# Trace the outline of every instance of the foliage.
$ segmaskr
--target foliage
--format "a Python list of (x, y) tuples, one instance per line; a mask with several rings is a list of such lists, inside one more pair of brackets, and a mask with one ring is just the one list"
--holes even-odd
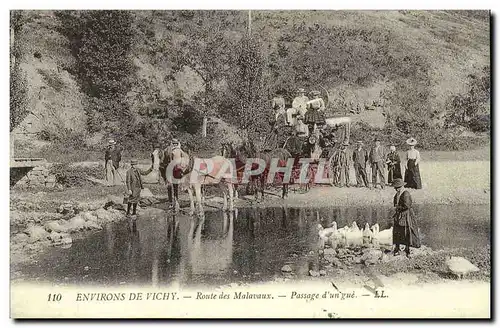
[(88, 177), (91, 177), (99, 179), (104, 179), (104, 169), (103, 165), (89, 167), (79, 166), (72, 166), (68, 164), (56, 164), (50, 167), (50, 174), (54, 175), (56, 179), (56, 183), (61, 185), (65, 187), (78, 187), (87, 186), (93, 183), (88, 180)]
[[(446, 121), (446, 125), (449, 126), (457, 125), (468, 126), (475, 131), (480, 132), (484, 131), (489, 128), (490, 98), (490, 90), (491, 86), (490, 75), (490, 69), (488, 65), (481, 70), (480, 74), (472, 74), (468, 76), (467, 87), (467, 92), (464, 94), (458, 94), (451, 98), (447, 105), (449, 114)], [(488, 122), (486, 124), (486, 118)], [(486, 113), (488, 117), (485, 116)]]
[(87, 105), (88, 123), (90, 132), (112, 129), (113, 122), (118, 121), (122, 122), (129, 119), (129, 105), (125, 98), (131, 87), (130, 79), (135, 70), (130, 56), (130, 51), (134, 36), (132, 28), (133, 17), (129, 11), (117, 10), (98, 10), (100, 11), (66, 12), (57, 11), (56, 15), (61, 22), (63, 34), (69, 39), (72, 52), (76, 59), (76, 67), (73, 68), (78, 76), (82, 89), (87, 96)]
[(10, 69), (10, 131), (11, 131), (20, 124), (29, 113), (28, 106), (28, 82), (26, 77), (19, 65), (22, 55), (20, 52), (19, 41), (19, 35), (22, 31), (24, 25), (26, 21), (21, 11), (10, 11), (11, 25), (11, 30), (14, 36), (14, 41), (11, 48), (11, 54), (14, 59), (14, 63), (11, 62)]
[(256, 38), (250, 37), (244, 37), (236, 44), (234, 63), (234, 72), (230, 78), (227, 101), (221, 104), (222, 114), (229, 122), (249, 133), (256, 132), (264, 132), (269, 129), (268, 122), (272, 114), (270, 110), (264, 84), (263, 73), (265, 65), (261, 49), (262, 46)]
[(28, 109), (28, 93), (27, 80), (25, 75), (20, 68), (16, 65), (11, 71), (10, 82), (10, 131), (11, 131), (22, 122), (29, 112)]
[(231, 39), (225, 33), (229, 25), (227, 12), (207, 11), (181, 11), (179, 12), (168, 12), (164, 13), (163, 19), (170, 17), (168, 28), (171, 36), (177, 36), (176, 40), (163, 45), (163, 52), (173, 65), (172, 69), (173, 73), (178, 72), (187, 67), (194, 71), (203, 82), (203, 92), (197, 96), (202, 107), (200, 111), (206, 115), (215, 115), (217, 86), (224, 81), (231, 69), (229, 64), (233, 50)]

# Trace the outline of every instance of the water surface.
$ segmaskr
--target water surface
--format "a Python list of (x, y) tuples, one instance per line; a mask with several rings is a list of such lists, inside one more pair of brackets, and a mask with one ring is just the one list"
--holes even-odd
[[(131, 285), (166, 285), (173, 283), (190, 286), (211, 284), (216, 285), (245, 281), (265, 281), (281, 275), (281, 267), (285, 264), (293, 264), (297, 276), (307, 275), (309, 270), (318, 266), (317, 248), (317, 225), (330, 226), (334, 220), (342, 227), (356, 221), (361, 228), (367, 222), (371, 225), (379, 223), (382, 229), (390, 228), (393, 209), (389, 207), (340, 207), (332, 208), (242, 208), (233, 213), (207, 212), (204, 219), (191, 218), (187, 216), (166, 214), (161, 218), (139, 217), (136, 228), (131, 230), (128, 222), (120, 222), (107, 225), (102, 231), (85, 234), (85, 238), (75, 239), (70, 249), (51, 248), (40, 256), (36, 263), (21, 265), (15, 268), (15, 278), (63, 284)], [(482, 247), (490, 244), (490, 210), (488, 206), (427, 205), (415, 207), (423, 244), (436, 249), (456, 247)]]

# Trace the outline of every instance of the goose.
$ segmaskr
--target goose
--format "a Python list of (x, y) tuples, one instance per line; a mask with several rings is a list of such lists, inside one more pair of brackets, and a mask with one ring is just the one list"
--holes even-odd
[(363, 231), (363, 238), (372, 239), (374, 234), (373, 233), (370, 229), (369, 225), (370, 224), (366, 223)]
[(347, 237), (347, 233), (351, 230), (350, 229), (346, 224), (346, 226), (342, 227), (344, 228), (338, 229), (338, 234), (341, 238), (345, 238)]
[(351, 227), (347, 233), (346, 234), (346, 239), (362, 239), (363, 237), (363, 231), (359, 229), (356, 222), (354, 221), (351, 226)]
[(334, 221), (332, 225), (332, 227), (324, 229), (319, 232), (320, 236), (329, 237), (337, 233), (337, 225), (335, 221)]
[(458, 278), (461, 278), (471, 272), (475, 272), (479, 271), (479, 268), (470, 262), (466, 259), (462, 257), (453, 257), (449, 256), (445, 263), (451, 273), (455, 274)]
[(392, 245), (392, 239), (393, 227), (380, 231), (379, 224), (375, 224), (372, 228), (373, 234), (373, 239), (379, 241), (380, 243), (385, 244)]

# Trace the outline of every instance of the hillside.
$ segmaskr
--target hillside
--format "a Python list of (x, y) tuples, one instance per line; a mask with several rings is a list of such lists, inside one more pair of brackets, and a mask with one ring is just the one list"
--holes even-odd
[[(348, 112), (352, 109), (373, 109), (398, 123), (402, 117), (409, 122), (421, 118), (441, 127), (450, 113), (453, 97), (467, 93), (470, 86), (470, 75), (479, 76), (485, 69), (489, 73), (490, 49), (489, 12), (429, 11), (252, 11), (252, 33), (257, 38), (263, 66), (262, 77), (264, 84), (255, 99), (266, 102), (279, 87), (287, 90), (288, 102), (297, 87), (321, 89), (328, 98), (330, 112)], [(237, 62), (232, 57), (246, 31), (246, 12), (214, 12), (204, 14), (141, 11), (130, 13), (132, 40), (127, 54), (132, 66), (129, 87), (120, 99), (130, 108), (134, 126), (126, 135), (141, 134), (137, 147), (149, 148), (148, 141), (173, 135), (196, 135), (197, 130), (180, 130), (181, 120), (193, 119), (192, 126), (200, 127), (200, 112), (218, 116), (236, 127), (243, 127), (244, 116), (232, 112), (237, 96), (228, 96), (234, 83)], [(82, 79), (79, 54), (75, 54), (75, 39), (71, 38), (68, 22), (77, 21), (80, 16), (65, 18), (53, 11), (24, 11), (21, 29), (16, 30), (14, 42), (18, 48), (16, 60), (27, 81), (28, 115), (13, 132), (28, 131), (30, 141), (23, 144), (23, 149), (28, 151), (33, 140), (45, 140), (50, 143), (65, 143), (65, 135), (72, 135), (72, 140), (79, 140), (83, 147), (100, 147), (104, 139), (111, 136), (122, 137), (117, 131), (125, 129), (120, 123), (89, 130), (89, 108), (94, 111), (95, 102), (89, 101), (88, 82)], [(210, 74), (220, 72), (205, 91), (204, 74), (178, 61), (179, 53), (201, 62)], [(207, 53), (207, 58), (222, 58), (218, 68), (210, 68), (197, 51), (206, 49), (211, 43), (222, 43), (226, 49), (216, 49), (218, 53)], [(244, 111), (267, 112), (268, 108), (252, 109), (262, 105), (252, 105)], [(480, 104), (489, 115), (489, 98)], [(365, 122), (372, 123), (373, 114), (366, 115)], [(118, 113), (124, 105), (111, 105)], [(208, 97), (200, 98), (207, 90), (211, 92)], [(384, 119), (375, 126), (380, 129)], [(413, 114), (408, 119), (404, 113)]]

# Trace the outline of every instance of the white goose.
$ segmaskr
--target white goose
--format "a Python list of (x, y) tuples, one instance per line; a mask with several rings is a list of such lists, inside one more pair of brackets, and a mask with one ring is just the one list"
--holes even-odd
[(332, 225), (332, 227), (326, 228), (322, 230), (319, 233), (321, 238), (322, 236), (327, 237), (327, 238), (333, 235), (337, 234), (337, 223), (334, 221)]
[(445, 263), (451, 273), (455, 274), (459, 278), (461, 278), (471, 272), (475, 272), (479, 271), (479, 268), (470, 262), (466, 259), (462, 257), (453, 257), (449, 256)]
[(373, 233), (370, 229), (369, 225), (370, 224), (366, 223), (363, 231), (363, 238), (365, 238), (370, 240), (372, 239), (374, 234)]
[(354, 221), (351, 226), (351, 227), (348, 232), (347, 230), (346, 237), (346, 239), (351, 239), (349, 240), (358, 239), (362, 239), (363, 237), (363, 231), (359, 229), (356, 222)]
[(372, 227), (373, 235), (373, 239), (376, 240), (382, 244), (392, 245), (393, 241), (392, 237), (393, 231), (393, 227), (380, 231), (379, 224), (377, 223)]

